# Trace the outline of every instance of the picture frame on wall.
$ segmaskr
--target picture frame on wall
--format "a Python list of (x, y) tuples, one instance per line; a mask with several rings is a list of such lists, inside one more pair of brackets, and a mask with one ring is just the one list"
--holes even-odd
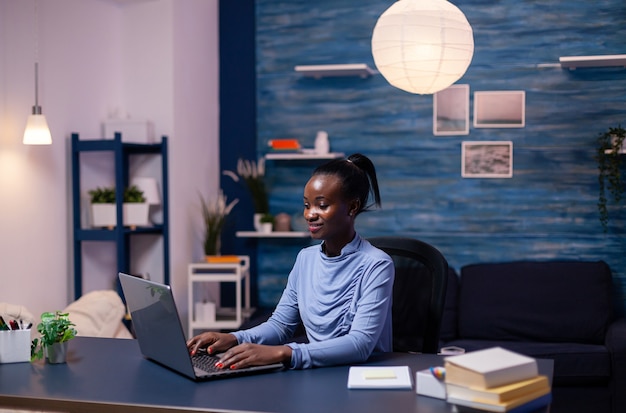
[(462, 144), (462, 166), (461, 164), (462, 177), (467, 178), (511, 178), (513, 175), (513, 145), (512, 141), (464, 141)]
[(468, 84), (459, 84), (450, 86), (443, 90), (438, 92), (433, 95), (433, 134), (437, 136), (469, 135), (469, 101), (470, 89)]
[(479, 128), (521, 128), (525, 127), (525, 91), (517, 90), (513, 91), (478, 91), (474, 92), (474, 113), (473, 117), (474, 127)]

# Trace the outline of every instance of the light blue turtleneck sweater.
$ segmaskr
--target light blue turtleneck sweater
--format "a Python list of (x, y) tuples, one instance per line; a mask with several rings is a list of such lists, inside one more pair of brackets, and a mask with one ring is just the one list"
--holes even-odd
[[(251, 329), (234, 332), (239, 343), (254, 343), (272, 345), (286, 344), (292, 348), (291, 368), (298, 369), (360, 362), (365, 360), (374, 352), (392, 352), (392, 324), (391, 311), (394, 270), (393, 262), (387, 254), (373, 246), (357, 234), (353, 240), (343, 248), (338, 257), (327, 257), (322, 251), (322, 245), (315, 245), (302, 249), (297, 257), (280, 300), (271, 317), (264, 323)], [(309, 343), (288, 343), (301, 318), (305, 327)]]

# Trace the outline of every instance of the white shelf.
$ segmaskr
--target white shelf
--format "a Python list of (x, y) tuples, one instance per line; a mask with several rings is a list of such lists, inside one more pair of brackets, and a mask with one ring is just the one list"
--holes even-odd
[[(193, 321), (193, 320), (189, 322), (189, 331), (202, 330), (222, 330), (227, 329), (232, 330), (239, 329), (242, 323), (236, 319), (236, 308), (219, 308), (217, 312), (215, 321), (209, 321), (205, 322)], [(244, 320), (249, 318), (257, 308), (251, 307), (248, 309), (242, 309), (242, 316)]]
[(268, 160), (327, 160), (334, 159), (343, 157), (346, 154), (337, 152), (333, 153), (323, 154), (318, 154), (298, 153), (291, 152), (287, 153), (269, 153), (264, 156)]
[[(245, 318), (250, 316), (254, 310), (250, 304), (250, 283), (249, 256), (238, 256), (240, 262), (208, 263), (193, 263), (188, 265), (188, 327), (190, 336), (194, 334), (194, 330), (229, 329), (238, 329)], [(235, 308), (221, 307), (217, 301), (216, 320), (195, 320), (194, 315), (194, 298), (197, 298), (194, 292), (199, 285), (217, 283), (218, 285), (224, 282), (235, 284)]]
[(562, 68), (573, 70), (580, 68), (589, 68), (612, 67), (626, 67), (626, 54), (620, 55), (607, 55), (585, 56), (563, 56), (558, 59)]
[(266, 233), (253, 231), (237, 231), (236, 234), (237, 237), (260, 238), (304, 238), (310, 236), (309, 232), (299, 231), (274, 231)]
[(327, 77), (361, 76), (360, 77), (365, 78), (378, 73), (377, 71), (371, 68), (367, 64), (361, 63), (354, 64), (344, 64), (322, 65), (301, 65), (295, 66), (294, 70), (308, 77), (318, 78)]

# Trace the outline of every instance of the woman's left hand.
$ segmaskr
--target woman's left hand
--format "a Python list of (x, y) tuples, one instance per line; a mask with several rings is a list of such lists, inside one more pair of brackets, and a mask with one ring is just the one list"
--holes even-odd
[(231, 348), (222, 355), (219, 367), (234, 369), (255, 366), (259, 366), (276, 363), (281, 363), (290, 366), (292, 349), (287, 346), (275, 346), (244, 343)]

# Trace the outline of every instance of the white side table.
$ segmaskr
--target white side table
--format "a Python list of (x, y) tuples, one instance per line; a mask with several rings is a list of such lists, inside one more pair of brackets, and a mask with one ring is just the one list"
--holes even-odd
[[(250, 308), (250, 289), (249, 256), (237, 256), (239, 262), (199, 263), (188, 264), (188, 330), (190, 336), (194, 335), (194, 330), (209, 330), (236, 329), (240, 327), (245, 317), (249, 317), (254, 309)], [(196, 292), (204, 284), (217, 283), (216, 288), (218, 292), (220, 283), (230, 282), (235, 284), (235, 308), (221, 307), (217, 301), (215, 320), (197, 320), (194, 306), (197, 301), (203, 299)], [(243, 295), (242, 292), (242, 280), (243, 282)]]

